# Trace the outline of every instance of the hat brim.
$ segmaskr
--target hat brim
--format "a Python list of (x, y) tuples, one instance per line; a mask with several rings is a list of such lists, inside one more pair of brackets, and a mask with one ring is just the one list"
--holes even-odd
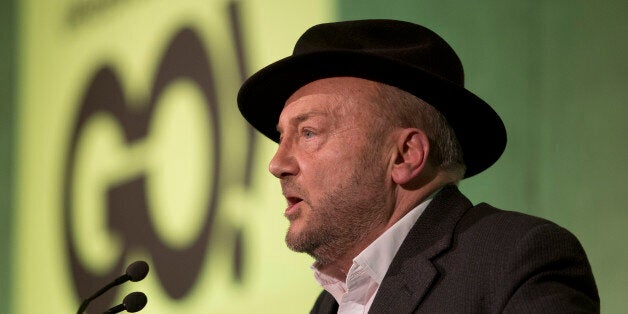
[(387, 58), (362, 52), (339, 50), (333, 50), (291, 56), (280, 60), (262, 69), (248, 79), (242, 86), (238, 95), (238, 106), (245, 119), (254, 127), (273, 141), (278, 142), (279, 136), (276, 126), (286, 100), (297, 90), (308, 83), (324, 78), (345, 76), (362, 78), (383, 83), (397, 87), (418, 97), (434, 107), (442, 113), (454, 131), (463, 151), (463, 158), (467, 167), (464, 177), (468, 178), (483, 171), (495, 163), (504, 151), (507, 139), (504, 124), (498, 115), (486, 102), (462, 87), (447, 80), (434, 75), (420, 68)]

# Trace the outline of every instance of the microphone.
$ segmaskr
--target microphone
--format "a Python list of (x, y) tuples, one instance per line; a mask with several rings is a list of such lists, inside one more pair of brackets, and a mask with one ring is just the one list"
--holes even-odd
[(136, 261), (128, 266), (125, 273), (99, 290), (91, 296), (85, 299), (82, 303), (77, 312), (77, 314), (83, 313), (91, 301), (95, 299), (113, 287), (121, 284), (129, 280), (135, 282), (139, 281), (145, 278), (148, 272), (149, 268), (147, 263), (143, 261)]
[(131, 313), (137, 312), (144, 308), (147, 303), (147, 298), (145, 294), (141, 292), (132, 292), (126, 296), (123, 300), (122, 304), (120, 304), (111, 308), (102, 314), (114, 313), (118, 313), (124, 310)]

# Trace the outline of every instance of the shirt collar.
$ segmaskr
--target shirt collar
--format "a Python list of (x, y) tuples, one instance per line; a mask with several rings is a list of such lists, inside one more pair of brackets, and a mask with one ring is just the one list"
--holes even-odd
[[(392, 261), (403, 241), (420, 216), (432, 200), (434, 194), (414, 208), (387, 230), (358, 255), (353, 260), (353, 264), (348, 273), (346, 278), (351, 278), (355, 269), (364, 269), (372, 279), (380, 285)], [(314, 272), (314, 277), (320, 285), (334, 295), (340, 291), (329, 291), (328, 288), (341, 284), (346, 289), (345, 283), (321, 272), (312, 264), (311, 268)]]
[(362, 266), (368, 271), (370, 276), (380, 285), (395, 255), (409, 232), (425, 209), (431, 201), (431, 197), (423, 202), (409, 212), (373, 242), (364, 250), (360, 254), (354, 258), (353, 263)]

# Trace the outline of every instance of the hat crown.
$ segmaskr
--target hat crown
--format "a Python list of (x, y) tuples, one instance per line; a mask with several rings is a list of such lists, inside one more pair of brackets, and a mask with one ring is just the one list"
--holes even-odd
[(503, 123), (497, 114), (488, 104), (464, 87), (463, 68), (459, 58), (450, 46), (439, 35), (424, 27), (408, 22), (388, 20), (362, 20), (321, 24), (308, 29), (297, 42), (292, 55), (265, 67), (252, 76), (243, 84), (238, 95), (238, 105), (243, 115), (252, 125), (269, 138), (277, 142), (279, 138), (276, 125), (286, 100), (297, 90), (309, 83), (321, 79), (346, 76), (361, 78), (378, 82), (399, 88), (425, 101), (440, 112), (454, 131), (463, 152), (463, 158), (467, 169), (464, 176), (469, 177), (481, 172), (496, 162), (506, 147), (507, 137)]
[(362, 53), (390, 59), (422, 70), (463, 87), (464, 83), (464, 73), (462, 63), (452, 48), (438, 35), (432, 31), (422, 26), (407, 22), (392, 20), (359, 20), (319, 24), (307, 30), (298, 40), (293, 51), (294, 56), (325, 51), (350, 51), (356, 53)]

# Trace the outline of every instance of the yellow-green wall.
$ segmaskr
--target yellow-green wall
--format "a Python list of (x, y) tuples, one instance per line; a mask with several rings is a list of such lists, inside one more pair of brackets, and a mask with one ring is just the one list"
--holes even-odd
[[(287, 225), (282, 215), (283, 202), (278, 185), (265, 170), (274, 145), (258, 136), (249, 147), (249, 129), (237, 110), (235, 98), (244, 70), (246, 75), (291, 51), (292, 43), (309, 25), (332, 19), (333, 8), (330, 2), (282, 1), (80, 1), (69, 0), (52, 2), (28, 1), (19, 2), (19, 51), (15, 133), (16, 137), (12, 244), (12, 311), (16, 313), (73, 312), (80, 302), (72, 270), (78, 266), (99, 282), (133, 260), (144, 259), (152, 266), (148, 277), (143, 282), (126, 284), (120, 289), (105, 295), (112, 304), (93, 304), (93, 312), (119, 303), (125, 294), (139, 289), (148, 295), (147, 313), (241, 313), (253, 311), (263, 313), (285, 313), (306, 312), (320, 289), (310, 280), (309, 257), (291, 253), (282, 242)], [(184, 269), (187, 257), (165, 263), (159, 256), (190, 248), (200, 236), (209, 239), (205, 247), (188, 257), (202, 260), (200, 270)], [(162, 66), (170, 64), (176, 70), (210, 72), (209, 82), (186, 77), (159, 83)], [(199, 57), (172, 41), (184, 30), (195, 35), (204, 51), (190, 68), (183, 59)], [(175, 288), (181, 280), (166, 277), (176, 271), (184, 274), (194, 272), (185, 289)], [(230, 8), (236, 4), (242, 41), (236, 42)], [(250, 153), (255, 158), (249, 175), (245, 160)], [(103, 90), (102, 98), (88, 98), (88, 91)], [(120, 87), (107, 86), (105, 77), (113, 77)], [(147, 207), (147, 220), (137, 219), (137, 213)], [(121, 93), (121, 104), (108, 98)], [(211, 228), (208, 236), (201, 233), (207, 223)], [(169, 51), (176, 51), (174, 59), (165, 58)], [(85, 297), (96, 289), (78, 292)], [(245, 57), (244, 64), (238, 62), (239, 53)], [(69, 253), (76, 252), (73, 265)]]
[[(626, 186), (628, 145), (624, 137), (628, 133), (625, 78), (628, 74), (627, 2), (622, 0), (578, 1), (333, 0), (317, 1), (264, 0), (192, 0), (178, 1), (152, 0), (63, 0), (53, 1), (0, 1), (0, 250), (0, 313), (74, 312), (79, 304), (68, 257), (71, 242), (81, 265), (94, 274), (107, 274), (118, 263), (126, 264), (136, 259), (147, 259), (152, 269), (146, 281), (127, 284), (109, 299), (116, 303), (128, 292), (138, 290), (148, 294), (146, 313), (306, 313), (320, 289), (311, 277), (309, 257), (291, 252), (284, 245), (285, 220), (278, 184), (265, 168), (276, 145), (257, 135), (251, 141), (248, 127), (237, 112), (235, 98), (243, 70), (246, 75), (290, 53), (296, 38), (312, 23), (359, 18), (395, 18), (417, 22), (433, 29), (449, 41), (464, 62), (468, 88), (492, 104), (506, 124), (510, 140), (503, 158), (485, 173), (465, 181), (460, 186), (475, 202), (486, 201), (501, 207), (548, 218), (571, 230), (581, 241), (592, 263), (605, 313), (622, 313), (628, 288), (628, 250), (624, 250), (628, 219)], [(216, 113), (212, 113), (202, 93), (206, 89), (185, 78), (168, 83), (155, 101), (155, 113), (145, 121), (122, 122), (114, 115), (103, 113), (89, 117), (78, 132), (75, 150), (71, 149), (85, 94), (100, 68), (111, 69), (120, 84), (129, 116), (141, 115), (147, 107), (158, 70), (173, 38), (183, 29), (190, 29), (197, 35), (212, 73)], [(187, 293), (175, 299), (167, 292), (155, 266), (154, 249), (145, 245), (151, 225), (158, 240), (170, 248), (184, 248), (194, 241), (207, 218), (213, 184), (218, 190), (211, 231), (200, 271)], [(150, 220), (139, 222), (133, 233), (122, 232), (108, 221), (111, 210), (135, 212), (138, 203), (147, 207)], [(115, 206), (108, 203), (112, 191), (126, 191), (140, 180), (146, 190)], [(229, 5), (237, 5), (242, 36), (242, 52), (233, 36)], [(145, 123), (151, 126), (132, 141), (125, 139), (125, 128)], [(71, 179), (66, 178), (70, 157), (74, 158)], [(207, 143), (216, 136), (219, 140), (219, 151)], [(236, 266), (234, 254), (239, 249), (242, 267)], [(245, 166), (249, 153), (255, 159), (250, 169)], [(71, 200), (67, 200), (68, 181), (72, 185)], [(221, 116), (217, 124), (206, 117)]]

